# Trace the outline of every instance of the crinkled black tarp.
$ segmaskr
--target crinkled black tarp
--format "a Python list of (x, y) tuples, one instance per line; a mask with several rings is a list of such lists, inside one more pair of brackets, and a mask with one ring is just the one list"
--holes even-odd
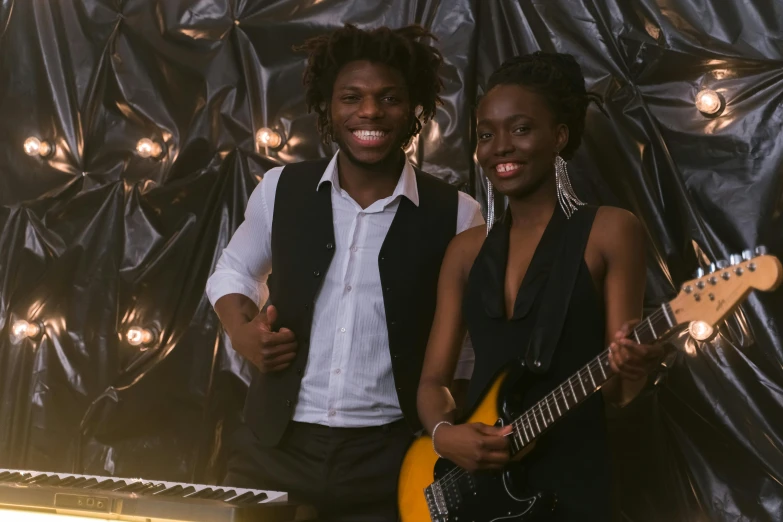
[[(762, 243), (782, 255), (783, 113), (783, 4), (776, 0), (624, 1), (391, 0), (383, 2), (214, 0), (0, 0), (0, 420), (0, 466), (196, 481), (213, 481), (222, 471), (225, 443), (238, 417), (248, 370), (226, 345), (203, 288), (222, 248), (242, 219), (247, 198), (268, 167), (333, 153), (318, 142), (313, 115), (306, 114), (300, 82), (304, 59), (290, 47), (348, 21), (364, 27), (418, 22), (434, 30), (446, 60), (444, 106), (409, 152), (420, 165), (484, 200), (483, 178), (473, 159), (472, 108), (490, 72), (512, 54), (541, 49), (576, 53), (592, 90), (604, 96), (604, 111), (591, 107), (582, 146), (569, 166), (577, 192), (589, 201), (626, 207), (642, 219), (649, 237), (649, 304), (671, 298), (697, 266)], [(657, 393), (614, 415), (611, 424), (623, 521), (776, 520), (783, 518), (783, 351), (780, 334), (783, 296), (755, 293), (714, 343), (697, 346), (681, 337), (679, 361)], [(718, 90), (728, 102), (720, 118), (705, 118), (694, 107), (694, 96), (702, 86)], [(265, 155), (254, 151), (254, 131), (264, 125), (278, 128), (287, 140), (283, 148)], [(131, 347), (120, 335), (134, 324), (155, 329), (160, 338), (147, 350)], [(11, 326), (18, 319), (42, 321), (46, 333), (37, 339), (12, 343)], [(57, 153), (46, 159), (26, 156), (21, 145), (29, 135), (54, 142)], [(166, 144), (162, 160), (140, 158), (133, 149), (141, 137)]]

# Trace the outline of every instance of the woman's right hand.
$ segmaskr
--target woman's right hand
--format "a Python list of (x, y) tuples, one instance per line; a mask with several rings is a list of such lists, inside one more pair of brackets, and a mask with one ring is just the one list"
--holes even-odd
[(500, 469), (510, 460), (509, 443), (507, 435), (511, 433), (511, 426), (499, 427), (489, 426), (482, 423), (469, 423), (471, 424), (450, 425), (444, 424), (437, 428), (433, 442), (435, 449), (445, 458), (462, 468), (470, 472), (485, 469)]

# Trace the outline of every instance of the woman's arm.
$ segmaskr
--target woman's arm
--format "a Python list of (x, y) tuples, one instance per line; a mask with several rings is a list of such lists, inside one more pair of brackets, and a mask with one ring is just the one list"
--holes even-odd
[(638, 344), (627, 338), (636, 322), (642, 319), (644, 294), (646, 285), (645, 231), (636, 217), (628, 211), (612, 207), (601, 207), (596, 217), (599, 245), (605, 262), (604, 293), (607, 343), (610, 347), (610, 364), (618, 376), (610, 380), (603, 388), (604, 397), (614, 405), (622, 407), (634, 399), (647, 383), (647, 377), (657, 364), (663, 352), (663, 347)]
[(483, 468), (499, 468), (509, 459), (508, 444), (505, 435), (509, 429), (483, 425), (478, 423), (454, 426), (456, 405), (449, 388), (452, 384), (452, 380), (466, 330), (462, 315), (462, 302), (468, 274), (478, 251), (477, 245), (484, 230), (474, 229), (466, 233), (456, 236), (448, 247), (440, 273), (436, 310), (425, 357), (417, 398), (419, 416), (425, 428), (431, 434), (438, 425), (433, 441), (436, 451), (459, 466), (470, 471)]

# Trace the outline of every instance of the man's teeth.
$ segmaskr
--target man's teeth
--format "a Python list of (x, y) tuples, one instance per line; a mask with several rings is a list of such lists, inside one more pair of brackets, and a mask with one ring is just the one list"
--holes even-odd
[(379, 140), (383, 138), (388, 132), (377, 130), (357, 130), (352, 132), (356, 137), (362, 140)]
[(502, 173), (502, 172), (506, 172), (519, 168), (521, 165), (517, 163), (507, 163), (503, 164), (500, 164), (496, 166), (496, 171)]

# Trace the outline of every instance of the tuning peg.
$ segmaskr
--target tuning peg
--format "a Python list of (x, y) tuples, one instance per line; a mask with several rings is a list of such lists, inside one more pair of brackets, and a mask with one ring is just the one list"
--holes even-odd
[(730, 265), (736, 265), (742, 262), (742, 256), (738, 254), (731, 254), (730, 257)]
[(717, 261), (716, 260), (716, 265), (717, 269), (724, 269), (728, 267), (729, 265), (728, 261), (724, 259), (722, 259)]
[(743, 260), (749, 260), (753, 258), (753, 251), (748, 249), (746, 249), (742, 251), (742, 256)]
[(694, 273), (694, 278), (700, 278), (704, 276), (705, 274), (705, 272), (703, 268), (700, 267), (696, 269)]
[(713, 273), (717, 270), (717, 266), (716, 263), (710, 263), (708, 271), (708, 273)]
[(765, 255), (769, 252), (768, 251), (766, 247), (762, 245), (760, 245), (755, 248), (755, 254), (758, 256)]

